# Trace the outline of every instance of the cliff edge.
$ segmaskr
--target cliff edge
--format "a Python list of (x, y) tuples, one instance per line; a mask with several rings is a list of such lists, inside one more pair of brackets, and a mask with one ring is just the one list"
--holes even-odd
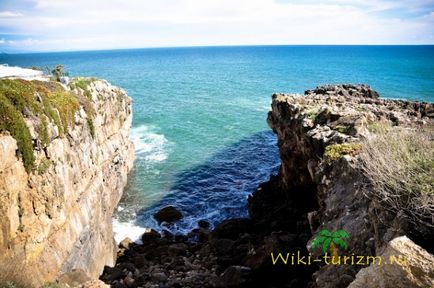
[(0, 79), (0, 219), (0, 282), (11, 281), (19, 285), (39, 285), (56, 280), (63, 274), (81, 270), (86, 276), (97, 278), (105, 265), (114, 265), (116, 249), (113, 237), (112, 224), (112, 213), (121, 197), (134, 157), (134, 147), (128, 136), (132, 118), (131, 100), (124, 91), (102, 80), (83, 78), (75, 78), (66, 86), (54, 81), (28, 81), (20, 79)]
[[(250, 201), (251, 216), (263, 219), (269, 210), (287, 210), (291, 199), (299, 199), (313, 202), (308, 212), (298, 217), (308, 219), (310, 237), (307, 247), (309, 252), (318, 257), (326, 251), (344, 256), (380, 256), (394, 238), (405, 235), (415, 242), (407, 245), (414, 247), (418, 244), (424, 248), (413, 248), (413, 251), (426, 249), (433, 253), (431, 246), (434, 240), (434, 177), (434, 105), (430, 103), (380, 99), (378, 93), (366, 85), (329, 85), (306, 91), (305, 95), (287, 94), (273, 94), (272, 110), (267, 117), (269, 125), (277, 135), (282, 164), (278, 177), (268, 184), (273, 188), (257, 192)], [(325, 265), (321, 263), (313, 275), (313, 287), (346, 287), (364, 265)], [(410, 282), (415, 287), (427, 287), (434, 284), (433, 269), (425, 271), (419, 275), (413, 270), (413, 281), (409, 281), (402, 270), (402, 274), (395, 273), (393, 278), (386, 273), (378, 276), (387, 287), (406, 287)], [(264, 197), (280, 199), (280, 203), (270, 207), (260, 202)], [(339, 231), (343, 236), (337, 239), (332, 232)], [(323, 250), (316, 248), (318, 244), (327, 246)], [(419, 254), (413, 254), (413, 263)], [(419, 265), (430, 265), (421, 261)], [(424, 281), (417, 278), (424, 276)]]

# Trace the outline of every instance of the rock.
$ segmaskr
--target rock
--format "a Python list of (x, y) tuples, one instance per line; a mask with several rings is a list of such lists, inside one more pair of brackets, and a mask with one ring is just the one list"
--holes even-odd
[(123, 281), (124, 281), (124, 284), (128, 287), (133, 287), (135, 280), (130, 276), (126, 276)]
[(80, 288), (110, 288), (110, 285), (108, 285), (103, 282), (99, 280), (90, 280), (75, 287)]
[(110, 267), (106, 266), (104, 270), (104, 273), (102, 277), (101, 275), (101, 280), (109, 282), (113, 282), (114, 280), (118, 280), (123, 278), (127, 275), (126, 274), (123, 270), (118, 267)]
[(161, 209), (161, 210), (154, 214), (154, 218), (158, 221), (158, 223), (164, 222), (171, 223), (175, 222), (181, 219), (182, 219), (183, 216), (181, 212), (174, 207), (172, 206), (168, 206), (166, 207)]
[(241, 287), (246, 283), (249, 276), (251, 272), (251, 269), (247, 267), (239, 266), (230, 266), (223, 272), (217, 280), (215, 284), (215, 287)]
[[(347, 242), (349, 250), (356, 255), (374, 255), (383, 250), (389, 240), (399, 235), (413, 235), (419, 243), (425, 243), (427, 248), (434, 238), (434, 234), (429, 232), (421, 234), (410, 226), (400, 213), (391, 212), (384, 202), (374, 197), (366, 197), (366, 191), (372, 190), (361, 168), (357, 146), (376, 135), (370, 129), (376, 126), (392, 126), (413, 127), (420, 124), (429, 129), (434, 126), (434, 119), (425, 111), (431, 111), (433, 103), (420, 104), (408, 101), (379, 99), (379, 94), (366, 85), (326, 85), (305, 92), (304, 96), (293, 94), (273, 94), (272, 107), (267, 119), (269, 125), (277, 135), (280, 155), (282, 162), (278, 175), (270, 178), (269, 182), (263, 184), (249, 199), (249, 211), (252, 219), (265, 224), (261, 229), (274, 231), (284, 230), (298, 233), (301, 248), (306, 237), (310, 253), (317, 257), (321, 253), (321, 249), (312, 249), (309, 244), (321, 229), (335, 230), (342, 229), (351, 235)], [(345, 286), (362, 266), (347, 267), (343, 265), (334, 267), (321, 266), (313, 275), (316, 286), (328, 288)], [(267, 246), (278, 247), (279, 241), (266, 237)], [(303, 216), (309, 220), (310, 229), (305, 230), (306, 226), (301, 220)], [(341, 147), (348, 148), (347, 152), (337, 152)], [(336, 153), (325, 153), (332, 150)]]
[(159, 273), (156, 273), (152, 275), (152, 278), (156, 280), (158, 282), (166, 282), (168, 278), (167, 279), (167, 275), (163, 272)]
[(83, 283), (87, 282), (91, 280), (85, 271), (84, 271), (80, 269), (75, 269), (71, 271), (63, 274), (59, 277), (58, 282), (59, 284), (64, 285), (68, 285), (72, 287), (77, 286), (78, 286)]
[(182, 243), (175, 243), (177, 244), (173, 244), (168, 247), (168, 253), (170, 257), (180, 256), (186, 255), (188, 246), (186, 244)]
[(201, 228), (205, 229), (209, 229), (210, 227), (210, 223), (208, 221), (204, 220), (199, 220), (198, 222), (198, 226)]
[(135, 256), (134, 254), (133, 262), (135, 266), (135, 267), (140, 268), (141, 268), (145, 265), (146, 261), (145, 255), (143, 254), (136, 254)]
[(234, 240), (238, 238), (240, 234), (246, 233), (252, 230), (252, 221), (249, 219), (230, 219), (224, 221), (217, 225), (211, 233), (211, 238), (226, 238)]
[[(385, 250), (380, 256), (383, 261), (388, 261), (388, 265), (383, 265), (371, 264), (369, 267), (361, 269), (357, 274), (356, 279), (347, 287), (352, 288), (374, 288), (378, 287), (385, 288), (434, 287), (434, 256), (416, 244), (406, 237), (402, 236), (394, 239), (389, 242)], [(393, 256), (396, 261), (392, 264), (390, 262)]]
[(128, 238), (126, 238), (119, 243), (119, 247), (125, 249), (129, 249), (130, 245), (134, 243), (131, 239), (127, 237)]
[(161, 236), (158, 232), (153, 229), (149, 230), (151, 231), (146, 231), (142, 236), (142, 242), (144, 243), (151, 242), (155, 242), (155, 241), (160, 239), (161, 237)]
[[(120, 199), (134, 160), (134, 145), (128, 137), (132, 119), (131, 100), (123, 91), (102, 80), (94, 80), (101, 89), (96, 92), (90, 84), (90, 92), (97, 96), (88, 103), (90, 109), (94, 110), (92, 121), (95, 131), (94, 138), (91, 134), (86, 113), (82, 113), (83, 107), (78, 109), (66, 131), (60, 132), (59, 128), (51, 119), (47, 124), (48, 143), (43, 145), (42, 136), (38, 134), (37, 126), (47, 118), (43, 115), (28, 115), (33, 121), (25, 121), (38, 139), (34, 139), (35, 173), (26, 173), (21, 157), (17, 157), (16, 140), (4, 131), (0, 131), (0, 219), (0, 263), (10, 263), (10, 265), (0, 265), (0, 282), (7, 281), (9, 276), (19, 269), (20, 273), (26, 276), (22, 285), (38, 287), (48, 282), (53, 282), (59, 274), (81, 269), (91, 278), (97, 278), (101, 273), (105, 265), (115, 265), (116, 244), (113, 240), (112, 221), (112, 214)], [(112, 160), (117, 154), (123, 159), (114, 168)], [(58, 109), (52, 109), (52, 115), (59, 115)], [(48, 81), (46, 90), (53, 89)], [(20, 80), (22, 85), (26, 85), (26, 81)], [(74, 125), (75, 119), (80, 124)]]

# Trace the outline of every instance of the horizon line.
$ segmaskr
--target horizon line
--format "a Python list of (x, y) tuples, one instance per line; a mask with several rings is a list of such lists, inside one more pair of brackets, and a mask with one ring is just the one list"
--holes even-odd
[(91, 52), (114, 51), (137, 50), (167, 49), (192, 48), (210, 48), (251, 47), (274, 47), (279, 46), (283, 47), (298, 46), (434, 46), (434, 43), (430, 44), (414, 44), (410, 43), (408, 44), (255, 44), (215, 45), (210, 45), (172, 46), (159, 46), (137, 47), (115, 48), (88, 49), (66, 50), (48, 50), (22, 51), (8, 52), (0, 51), (0, 55), (3, 54), (9, 55), (24, 54), (32, 54), (55, 53), (62, 53), (85, 52)]

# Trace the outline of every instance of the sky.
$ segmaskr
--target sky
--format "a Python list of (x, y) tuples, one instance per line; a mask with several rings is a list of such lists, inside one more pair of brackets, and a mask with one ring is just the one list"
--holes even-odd
[(22, 0), (0, 0), (0, 52), (12, 53), (18, 52), (63, 51), (135, 48), (150, 47), (202, 46), (237, 45), (314, 44), (434, 44), (434, 0), (227, 0)]

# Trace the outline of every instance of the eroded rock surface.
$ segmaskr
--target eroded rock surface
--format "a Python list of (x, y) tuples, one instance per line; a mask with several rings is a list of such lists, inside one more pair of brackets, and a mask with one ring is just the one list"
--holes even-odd
[[(42, 119), (30, 114), (24, 117), (32, 137), (36, 168), (27, 174), (21, 158), (17, 157), (17, 141), (6, 131), (0, 131), (0, 219), (0, 281), (12, 281), (20, 285), (41, 285), (55, 280), (62, 274), (77, 270), (92, 278), (97, 278), (105, 265), (114, 265), (116, 249), (112, 229), (112, 213), (120, 198), (127, 179), (127, 174), (132, 167), (134, 155), (134, 147), (128, 136), (132, 118), (131, 101), (124, 91), (102, 80), (91, 80), (85, 90), (77, 88), (72, 92), (82, 95), (85, 91), (92, 107), (80, 107), (73, 116), (74, 120), (65, 131), (64, 135), (60, 136), (58, 127), (48, 119), (48, 143), (43, 145), (38, 128)], [(88, 115), (85, 111), (94, 110), (95, 115)], [(89, 116), (93, 122), (89, 124)]]

